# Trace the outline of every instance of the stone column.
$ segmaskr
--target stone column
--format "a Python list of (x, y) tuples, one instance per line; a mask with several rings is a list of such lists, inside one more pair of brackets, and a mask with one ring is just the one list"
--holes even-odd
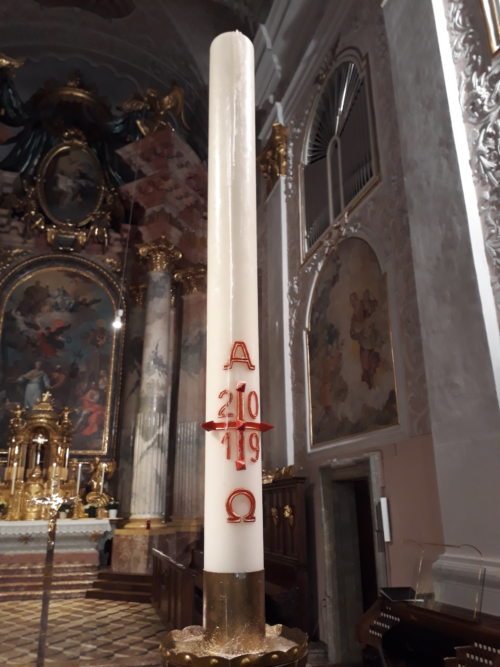
[(139, 245), (138, 251), (141, 258), (148, 263), (148, 275), (142, 367), (139, 402), (135, 433), (133, 475), (130, 524), (134, 527), (144, 527), (160, 525), (164, 522), (166, 492), (169, 415), (169, 366), (171, 295), (171, 278), (170, 271), (172, 264), (181, 258), (183, 254), (162, 236), (154, 242)]
[(120, 507), (120, 516), (129, 516), (132, 487), (133, 458), (136, 417), (138, 410), (140, 381), (141, 383), (143, 335), (144, 331), (144, 309), (147, 285), (143, 283), (129, 285), (128, 314), (125, 349), (126, 371), (122, 397), (122, 423), (120, 441), (118, 496)]
[(182, 296), (182, 337), (180, 349), (180, 361), (174, 482), (173, 509), (172, 518), (177, 530), (181, 532), (189, 532), (199, 530), (203, 516), (204, 478), (203, 464), (204, 460), (204, 434), (200, 426), (204, 418), (205, 398), (206, 332), (206, 269), (201, 264), (174, 272), (174, 280), (180, 283)]

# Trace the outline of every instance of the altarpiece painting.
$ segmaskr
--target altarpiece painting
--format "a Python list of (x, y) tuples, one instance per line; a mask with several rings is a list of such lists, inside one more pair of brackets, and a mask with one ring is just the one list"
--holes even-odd
[(0, 286), (0, 343), (1, 355), (0, 400), (1, 418), (4, 434), (9, 407), (18, 402), (25, 408), (32, 408), (45, 391), (50, 391), (58, 409), (67, 406), (72, 410), (71, 416), (74, 430), (71, 449), (73, 454), (109, 454), (117, 411), (121, 340), (121, 333), (114, 330), (111, 326), (118, 304), (118, 287), (109, 275), (92, 262), (79, 258), (66, 258), (56, 259), (52, 256), (25, 261), (7, 275)]
[(308, 339), (310, 382), (310, 396), (313, 446), (343, 438), (361, 434), (398, 423), (395, 383), (385, 275), (381, 272), (376, 256), (368, 244), (361, 239), (351, 238), (342, 242), (335, 253), (328, 257), (318, 279), (312, 303)]

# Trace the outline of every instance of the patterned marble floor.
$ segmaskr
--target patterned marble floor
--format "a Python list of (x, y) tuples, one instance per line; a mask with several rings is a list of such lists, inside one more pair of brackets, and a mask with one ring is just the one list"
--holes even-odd
[[(52, 667), (72, 667), (78, 665), (88, 665), (94, 667), (107, 665), (134, 666), (160, 666), (158, 648), (160, 637), (165, 630), (153, 608), (148, 604), (102, 600), (69, 599), (51, 601), (45, 665)], [(31, 667), (35, 665), (38, 637), (39, 618), (41, 605), (40, 601), (0, 602), (0, 665)]]

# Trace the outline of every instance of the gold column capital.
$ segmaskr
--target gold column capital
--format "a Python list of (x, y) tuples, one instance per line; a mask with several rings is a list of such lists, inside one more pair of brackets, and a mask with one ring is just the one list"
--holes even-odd
[(173, 277), (174, 281), (181, 284), (184, 294), (189, 294), (201, 292), (206, 288), (206, 266), (202, 264), (197, 264), (175, 271)]
[(269, 192), (277, 180), (281, 176), (285, 176), (287, 171), (287, 146), (289, 134), (289, 129), (280, 123), (273, 123), (272, 128), (271, 135), (262, 152), (258, 157), (258, 163), (262, 174), (268, 185)]
[(159, 238), (147, 243), (137, 244), (137, 251), (140, 258), (148, 263), (148, 271), (165, 271), (182, 258), (182, 253), (177, 247), (170, 243), (163, 234)]

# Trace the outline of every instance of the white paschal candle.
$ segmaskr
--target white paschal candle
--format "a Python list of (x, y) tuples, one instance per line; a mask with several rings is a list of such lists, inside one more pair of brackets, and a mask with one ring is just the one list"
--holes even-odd
[[(254, 60), (252, 43), (240, 32), (220, 34), (212, 43), (210, 53), (209, 112), (207, 304), (207, 352), (205, 490), (204, 565), (205, 572), (224, 573), (258, 572), (264, 569), (263, 553), (261, 433), (250, 426), (241, 431), (231, 428), (224, 430), (223, 424), (237, 420), (258, 423), (260, 419), (259, 398), (258, 300), (257, 285), (255, 111), (254, 94)], [(210, 422), (216, 422), (218, 430), (210, 430)]]

